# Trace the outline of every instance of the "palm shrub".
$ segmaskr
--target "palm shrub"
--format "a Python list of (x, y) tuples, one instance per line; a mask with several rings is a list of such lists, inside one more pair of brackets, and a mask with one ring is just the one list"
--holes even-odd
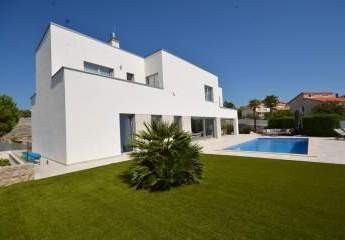
[(130, 155), (134, 162), (128, 172), (129, 182), (137, 189), (147, 189), (152, 191), (165, 190), (184, 184), (190, 184), (199, 183), (203, 176), (203, 165), (199, 159), (201, 147), (192, 143), (192, 138), (190, 134), (184, 131), (175, 123), (170, 124), (165, 122), (154, 122), (151, 124), (145, 124), (146, 130), (135, 135), (132, 145), (134, 150)]

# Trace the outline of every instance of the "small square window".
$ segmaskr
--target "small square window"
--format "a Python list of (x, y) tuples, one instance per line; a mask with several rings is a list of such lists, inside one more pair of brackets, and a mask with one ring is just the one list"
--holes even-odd
[(130, 81), (134, 81), (135, 79), (135, 75), (132, 73), (127, 72), (127, 80)]

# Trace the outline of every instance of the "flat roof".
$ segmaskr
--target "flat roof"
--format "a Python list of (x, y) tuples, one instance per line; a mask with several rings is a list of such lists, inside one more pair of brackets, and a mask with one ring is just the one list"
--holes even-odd
[[(37, 52), (41, 45), (44, 39), (46, 34), (50, 28), (51, 24), (52, 25), (59, 27), (63, 29), (74, 33), (79, 35), (93, 40), (102, 44), (104, 44), (108, 46), (113, 49), (114, 49), (114, 47), (113, 47), (107, 43), (98, 39), (85, 34), (79, 32), (73, 29), (57, 24), (53, 22), (50, 22), (46, 28), (43, 35), (40, 40), (35, 50), (35, 52)], [(135, 56), (144, 59), (153, 55), (161, 51), (164, 51), (188, 63), (196, 67), (213, 75), (217, 77), (219, 77), (217, 75), (198, 65), (193, 63), (192, 62), (175, 54), (167, 50), (162, 48), (157, 50), (152, 53), (149, 54), (144, 57), (134, 53), (128, 51), (121, 48), (115, 48), (117, 49), (119, 50)]]

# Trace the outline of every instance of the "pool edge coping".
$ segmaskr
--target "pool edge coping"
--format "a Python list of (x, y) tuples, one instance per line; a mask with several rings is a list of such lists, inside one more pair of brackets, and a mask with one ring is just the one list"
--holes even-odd
[(316, 145), (314, 140), (312, 137), (302, 136), (279, 136), (275, 137), (269, 136), (259, 136), (255, 138), (241, 143), (240, 143), (230, 146), (228, 147), (230, 147), (242, 144), (248, 142), (253, 141), (260, 138), (275, 138), (273, 139), (280, 138), (286, 138), (303, 139), (307, 139), (308, 141), (308, 150), (307, 154), (288, 153), (270, 152), (249, 151), (231, 150), (219, 149), (221, 150), (216, 150), (216, 152), (231, 153), (255, 154), (270, 155), (274, 155), (283, 157), (283, 156), (288, 158), (292, 157), (313, 158), (317, 158), (316, 149)]

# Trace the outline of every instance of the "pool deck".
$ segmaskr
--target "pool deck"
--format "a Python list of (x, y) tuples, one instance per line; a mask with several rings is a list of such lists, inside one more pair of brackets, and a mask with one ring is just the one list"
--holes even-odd
[[(345, 140), (337, 140), (334, 138), (325, 138), (309, 137), (309, 155), (289, 154), (266, 153), (256, 152), (244, 152), (223, 150), (227, 147), (245, 142), (262, 136), (255, 134), (242, 134), (237, 136), (229, 135), (231, 136), (224, 136), (218, 139), (213, 138), (194, 141), (202, 146), (203, 146), (203, 152), (207, 154), (229, 155), (238, 156), (254, 157), (287, 160), (293, 160), (311, 162), (317, 162), (341, 164), (345, 164)], [(51, 160), (43, 159), (40, 165), (35, 165), (35, 179), (47, 178), (48, 177), (55, 176), (87, 169), (124, 161), (129, 159), (127, 153), (116, 157), (95, 160), (69, 165), (64, 165)]]
[[(218, 139), (210, 139), (200, 140), (196, 142), (202, 146), (203, 146), (203, 152), (209, 154), (229, 155), (238, 156), (255, 157), (275, 159), (288, 160), (292, 160), (314, 162), (332, 163), (339, 164), (345, 164), (345, 140), (338, 140), (334, 138), (309, 137), (308, 155), (296, 154), (289, 154), (256, 152), (234, 151), (224, 149), (230, 146), (236, 145), (263, 136), (255, 134), (243, 134), (236, 136), (224, 136)], [(285, 137), (279, 136), (280, 139)]]

